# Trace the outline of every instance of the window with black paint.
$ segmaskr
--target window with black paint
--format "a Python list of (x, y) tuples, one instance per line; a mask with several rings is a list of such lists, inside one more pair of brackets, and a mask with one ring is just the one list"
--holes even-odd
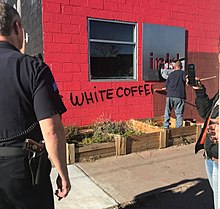
[(106, 80), (129, 79), (133, 80), (137, 78), (136, 65), (136, 23), (131, 23), (115, 21), (108, 21), (93, 19), (88, 19), (89, 31), (89, 65), (90, 69), (89, 74), (90, 80)]

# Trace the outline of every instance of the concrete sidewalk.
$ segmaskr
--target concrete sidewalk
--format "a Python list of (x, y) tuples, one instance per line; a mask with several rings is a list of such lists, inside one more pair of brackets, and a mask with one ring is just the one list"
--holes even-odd
[[(68, 167), (72, 183), (72, 190), (67, 198), (59, 202), (55, 199), (56, 209), (99, 209), (116, 208), (120, 205), (125, 205), (130, 202), (142, 198), (144, 198), (167, 191), (172, 191), (176, 192), (180, 191), (184, 191), (196, 185), (199, 181), (207, 179), (205, 171), (204, 160), (202, 156), (202, 151), (196, 155), (194, 153), (194, 143), (189, 145), (175, 146), (163, 149), (147, 151), (117, 157), (112, 157), (101, 159), (91, 163), (91, 162), (78, 163)], [(51, 175), (54, 183), (56, 172), (53, 170)]]

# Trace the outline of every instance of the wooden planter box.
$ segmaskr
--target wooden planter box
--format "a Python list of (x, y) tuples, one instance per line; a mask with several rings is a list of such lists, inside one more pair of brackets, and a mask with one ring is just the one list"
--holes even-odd
[(132, 135), (127, 137), (126, 144), (126, 154), (132, 153), (134, 152), (138, 152), (151, 149), (159, 149), (160, 147), (160, 132), (154, 132), (150, 133), (144, 133), (137, 135)]
[(132, 119), (128, 121), (128, 123), (134, 130), (148, 133), (154, 132), (158, 132), (162, 130), (160, 127), (151, 125), (148, 123), (150, 123), (148, 119), (144, 119), (136, 120)]
[(67, 162), (68, 164), (72, 164), (76, 162), (89, 161), (93, 161), (100, 158), (106, 157), (115, 156), (116, 152), (115, 146), (115, 142), (109, 142), (105, 143), (100, 143), (83, 146), (76, 146), (73, 144), (67, 144)]
[[(183, 126), (179, 128), (175, 128), (175, 119), (171, 118), (170, 121), (171, 125), (169, 130), (162, 129), (163, 125), (163, 117), (155, 117), (157, 118), (143, 119), (135, 120), (131, 120), (131, 123), (136, 130), (139, 130), (143, 132), (147, 132), (148, 134), (154, 132), (160, 132), (159, 148), (163, 148), (174, 145), (187, 144), (191, 143), (196, 141), (201, 130), (201, 125), (197, 125), (194, 123), (188, 120), (183, 122)], [(151, 125), (151, 123), (156, 125)]]
[(115, 142), (109, 142), (97, 144), (88, 145), (84, 146), (76, 146), (73, 144), (67, 144), (66, 148), (67, 150), (67, 162), (68, 164), (72, 164), (76, 162), (89, 161), (93, 161), (101, 158), (113, 156), (117, 156), (129, 154), (129, 153), (142, 151), (150, 149), (156, 149), (160, 148), (160, 136), (161, 136), (160, 132), (157, 132), (153, 133), (145, 133), (137, 135), (132, 135), (127, 137), (119, 136), (121, 135), (116, 135), (114, 136), (115, 140)]
[[(144, 132), (144, 129), (146, 133), (136, 134), (125, 137), (118, 135), (114, 135), (114, 142), (109, 142), (97, 144), (88, 145), (84, 146), (76, 146), (73, 144), (67, 144), (67, 160), (68, 164), (72, 164), (76, 162), (87, 161), (93, 161), (97, 159), (106, 157), (115, 156), (125, 155), (134, 152), (138, 152), (152, 149), (156, 149), (165, 148), (173, 145), (188, 144), (196, 141), (201, 131), (202, 124), (198, 125), (193, 124), (190, 126), (185, 126), (178, 128), (172, 128), (168, 130), (162, 129), (162, 128), (150, 125), (143, 120), (132, 120), (128, 123), (133, 124), (137, 131), (139, 126), (142, 132)], [(172, 122), (175, 124), (175, 121)], [(155, 118), (159, 121), (159, 119)]]
[(164, 147), (166, 147), (174, 145), (188, 144), (192, 143), (196, 141), (196, 136), (197, 126), (195, 125), (193, 126), (188, 126), (166, 130), (166, 143), (165, 141), (166, 146)]

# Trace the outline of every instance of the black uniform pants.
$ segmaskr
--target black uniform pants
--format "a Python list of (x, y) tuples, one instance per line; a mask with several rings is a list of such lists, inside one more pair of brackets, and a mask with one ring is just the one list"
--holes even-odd
[(25, 155), (21, 157), (8, 157), (4, 159), (0, 157), (0, 209), (54, 209), (53, 192), (49, 175), (51, 167), (48, 161), (48, 168), (46, 173), (45, 171), (45, 176), (44, 183), (38, 186), (32, 186), (31, 175), (28, 163), (28, 159)]

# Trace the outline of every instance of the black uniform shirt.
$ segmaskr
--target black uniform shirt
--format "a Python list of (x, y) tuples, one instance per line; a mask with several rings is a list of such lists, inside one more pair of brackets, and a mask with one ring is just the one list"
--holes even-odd
[[(60, 114), (65, 113), (66, 109), (60, 97), (58, 89), (51, 72), (48, 66), (43, 61), (21, 53), (12, 45), (6, 42), (0, 42), (0, 146), (6, 146), (12, 143), (11, 138), (24, 132), (36, 122), (50, 117), (56, 114)], [(42, 135), (39, 126), (34, 131), (33, 138), (35, 137), (39, 139)], [(13, 144), (17, 144), (19, 140), (15, 139)]]
[[(210, 135), (208, 134), (207, 133), (206, 138), (204, 145), (205, 150), (208, 157), (210, 158), (214, 157), (214, 158), (218, 159), (218, 144), (214, 143), (213, 140), (210, 139)], [(219, 117), (219, 101), (217, 100), (215, 104), (214, 103), (213, 108), (211, 112), (210, 117), (212, 119), (217, 119), (215, 118)], [(214, 123), (212, 122), (208, 123), (210, 124)]]

